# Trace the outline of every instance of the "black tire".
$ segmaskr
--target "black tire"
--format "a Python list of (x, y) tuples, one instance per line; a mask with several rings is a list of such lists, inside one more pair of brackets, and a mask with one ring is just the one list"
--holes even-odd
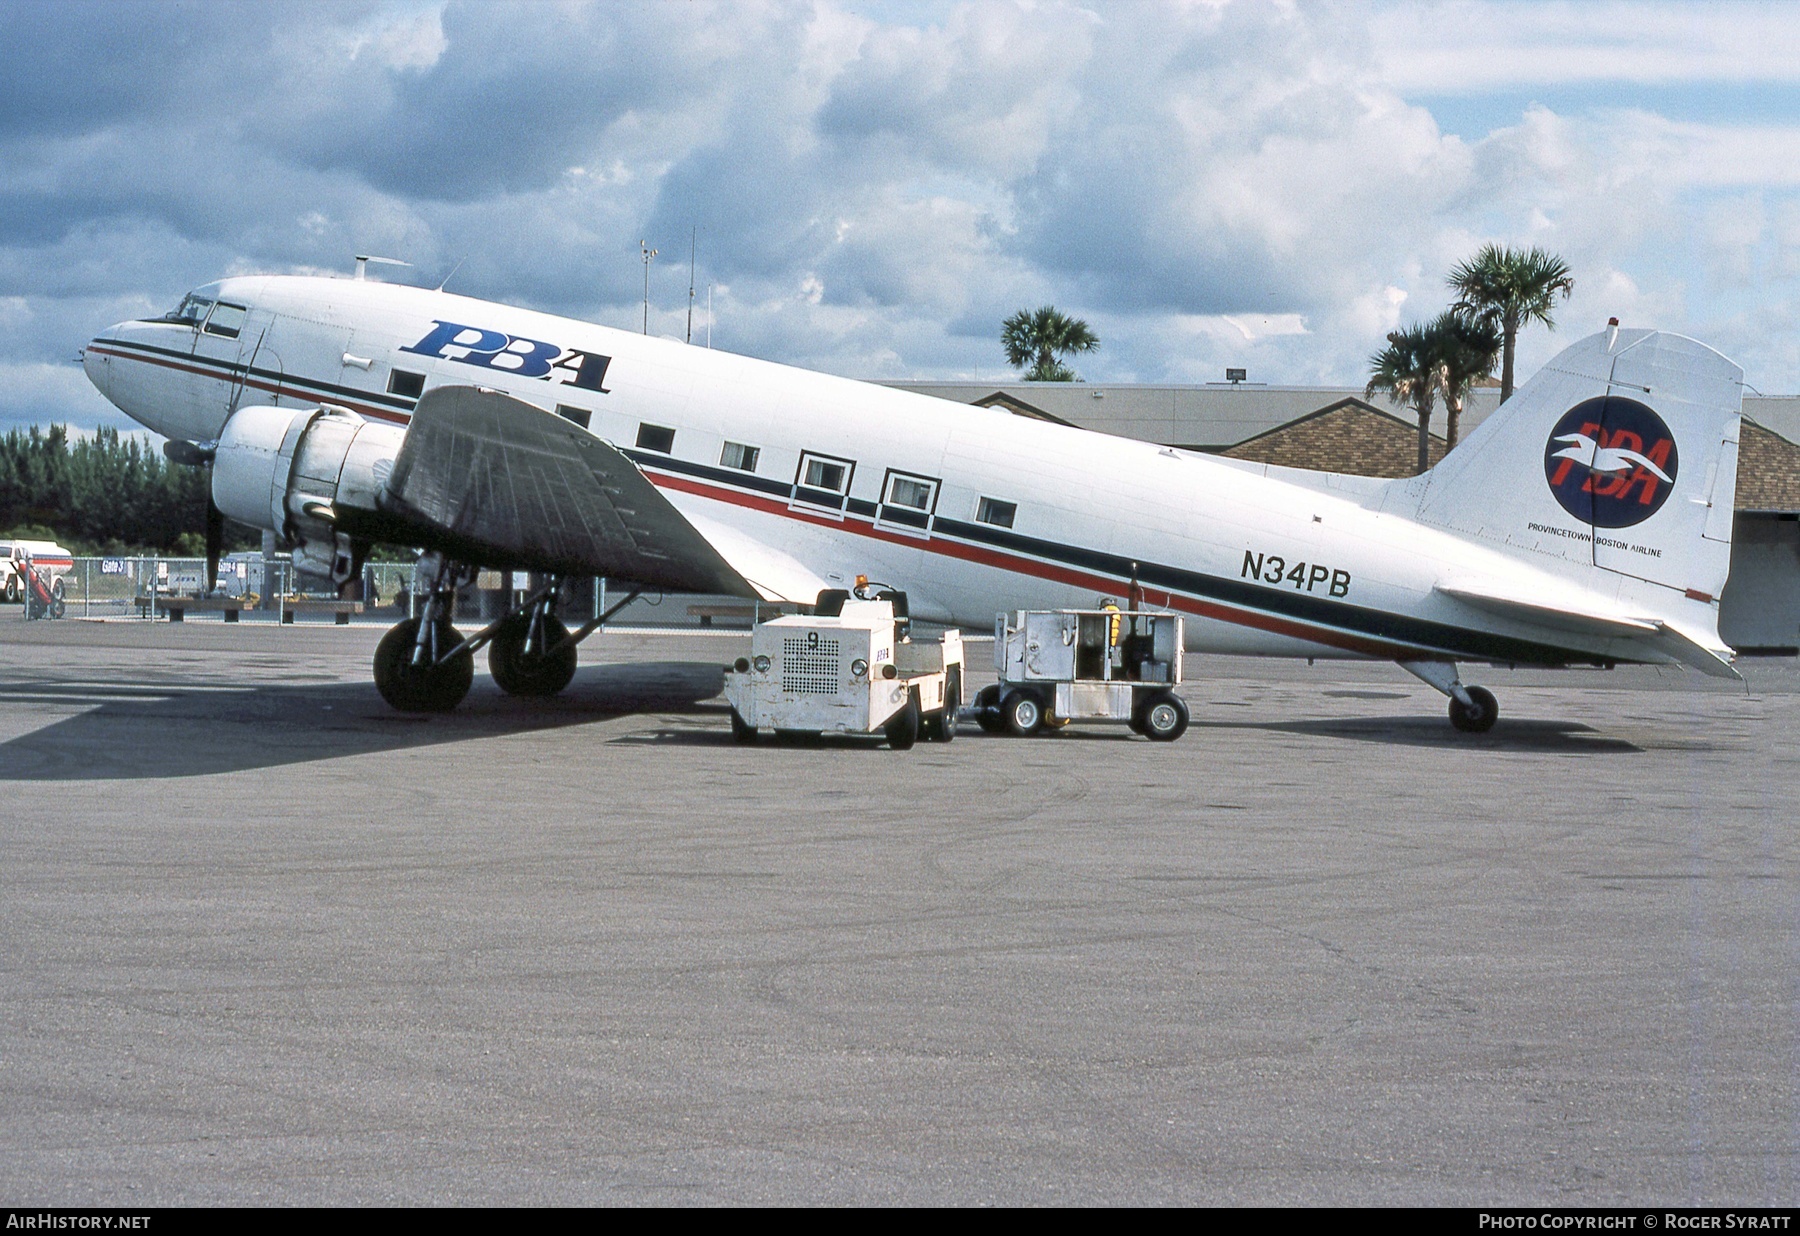
[(1006, 723), (1000, 712), (1000, 689), (998, 685), (991, 685), (978, 692), (975, 698), (976, 718), (977, 723), (984, 732), (991, 734), (1001, 734), (1006, 732)]
[(60, 576), (51, 581), (50, 592), (54, 601), (62, 601), (66, 595), (65, 590), (64, 581)]
[(923, 717), (921, 727), (922, 736), (929, 742), (948, 743), (956, 738), (957, 715), (960, 705), (960, 672), (954, 666), (946, 673), (946, 688), (943, 708)]
[(747, 723), (735, 708), (730, 708), (730, 714), (731, 728), (734, 741), (740, 744), (754, 743), (757, 738), (757, 728)]
[[(374, 676), (377, 689), (390, 706), (404, 712), (447, 712), (453, 710), (469, 692), (473, 677), (473, 656), (466, 651), (439, 665), (417, 668), (410, 662), (419, 627), (418, 619), (407, 619), (389, 630), (378, 645), (374, 659)], [(447, 649), (461, 642), (462, 636), (448, 621), (438, 623), (437, 640), (440, 649)]]
[[(501, 626), (489, 646), (489, 667), (497, 685), (508, 694), (526, 697), (545, 697), (555, 695), (567, 686), (574, 676), (578, 659), (577, 648), (572, 644), (546, 655), (540, 648), (527, 655), (525, 648), (530, 619), (521, 616)], [(546, 616), (543, 626), (544, 648), (554, 649), (568, 634), (567, 627), (554, 617)]]
[(1016, 688), (1005, 697), (1000, 710), (1006, 729), (1016, 736), (1025, 737), (1038, 733), (1045, 725), (1045, 711), (1041, 699), (1033, 692)]
[(1189, 725), (1190, 715), (1184, 701), (1177, 695), (1165, 692), (1150, 696), (1138, 711), (1137, 720), (1141, 733), (1152, 741), (1171, 742), (1181, 737)]
[(5, 585), (5, 603), (16, 603), (20, 598), (20, 589), (18, 575), (13, 575), (8, 578)]
[(60, 594), (53, 596), (49, 608), (49, 618), (54, 619), (62, 619), (66, 612), (66, 605), (64, 597)]
[(916, 695), (909, 694), (908, 702), (885, 724), (884, 732), (890, 748), (894, 750), (907, 750), (914, 746), (919, 736), (921, 717)]
[(1449, 715), (1452, 725), (1459, 731), (1471, 733), (1483, 733), (1492, 729), (1498, 718), (1497, 698), (1489, 691), (1480, 687), (1466, 687), (1473, 707), (1467, 707), (1453, 696), (1449, 702)]

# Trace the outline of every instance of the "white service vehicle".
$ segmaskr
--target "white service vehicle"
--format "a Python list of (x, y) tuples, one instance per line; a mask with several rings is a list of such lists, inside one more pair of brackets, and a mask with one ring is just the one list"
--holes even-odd
[(1154, 741), (1174, 741), (1186, 730), (1190, 717), (1185, 703), (1171, 689), (1182, 679), (1183, 620), (1178, 614), (1105, 608), (1094, 610), (1015, 611), (997, 615), (994, 650), (998, 684), (983, 689), (975, 699), (975, 718), (985, 731), (1026, 736), (1074, 721), (1120, 722)]
[(23, 572), (28, 559), (52, 593), (59, 600), (64, 592), (62, 577), (71, 571), (74, 564), (71, 551), (53, 542), (37, 540), (0, 540), (0, 573), (5, 601), (9, 603), (21, 601), (27, 590)]
[(814, 614), (778, 617), (755, 627), (751, 656), (738, 659), (726, 676), (725, 693), (731, 708), (732, 733), (738, 742), (753, 742), (760, 728), (772, 729), (779, 735), (884, 734), (892, 749), (908, 749), (922, 736), (929, 741), (952, 741), (963, 673), (961, 631), (949, 630), (936, 642), (910, 640), (905, 594), (882, 590), (869, 598), (836, 589), (820, 593)]

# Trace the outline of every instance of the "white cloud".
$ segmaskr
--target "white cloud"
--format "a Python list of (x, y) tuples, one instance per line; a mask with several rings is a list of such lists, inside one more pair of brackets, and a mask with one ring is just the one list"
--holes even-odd
[(1371, 19), (1380, 78), (1407, 93), (1468, 94), (1510, 87), (1604, 81), (1657, 85), (1701, 81), (1800, 81), (1800, 10), (1790, 4), (1713, 2), (1700, 5), (1674, 0), (1658, 3), (1410, 3), (1387, 6)]

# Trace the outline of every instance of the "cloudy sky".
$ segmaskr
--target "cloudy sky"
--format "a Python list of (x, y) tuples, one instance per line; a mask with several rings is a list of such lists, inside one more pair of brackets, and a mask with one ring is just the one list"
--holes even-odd
[(1016, 309), (1050, 302), (1092, 323), (1104, 346), (1077, 366), (1092, 381), (1210, 381), (1237, 365), (1265, 382), (1358, 383), (1387, 330), (1445, 307), (1444, 273), (1486, 241), (1545, 246), (1569, 260), (1578, 285), (1554, 335), (1538, 330), (1521, 341), (1522, 374), (1609, 317), (1691, 333), (1734, 357), (1764, 394), (1800, 392), (1800, 5), (1537, 3), (755, 3), (251, 3), (0, 1), (0, 423), (121, 424), (70, 359), (105, 324), (172, 307), (187, 288), (233, 272), (347, 272), (355, 251), (408, 259), (411, 279), (466, 293), (638, 329), (642, 238), (663, 251), (651, 270), (651, 330), (684, 333), (690, 234), (698, 229), (699, 327), (711, 286), (715, 346), (857, 377), (999, 377), (998, 323)]

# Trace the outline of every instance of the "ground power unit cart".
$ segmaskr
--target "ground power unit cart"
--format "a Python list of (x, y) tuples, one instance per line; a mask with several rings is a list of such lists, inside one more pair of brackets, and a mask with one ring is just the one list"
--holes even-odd
[(909, 749), (920, 737), (939, 742), (952, 741), (961, 694), (963, 651), (960, 631), (946, 631), (938, 642), (907, 639), (905, 594), (883, 591), (868, 600), (836, 590), (821, 593), (813, 615), (789, 615), (758, 624), (753, 631), (751, 656), (739, 658), (725, 676), (725, 695), (730, 705), (733, 734), (738, 742), (754, 742), (760, 729), (773, 729), (778, 737), (813, 738), (823, 734), (883, 735), (893, 749)]
[(998, 684), (983, 689), (974, 700), (974, 717), (986, 732), (1027, 736), (1072, 722), (1118, 722), (1155, 741), (1172, 741), (1180, 737), (1190, 721), (1186, 705), (1171, 689), (1182, 680), (1183, 619), (1174, 613), (1108, 610), (1017, 611), (997, 616), (994, 649)]

